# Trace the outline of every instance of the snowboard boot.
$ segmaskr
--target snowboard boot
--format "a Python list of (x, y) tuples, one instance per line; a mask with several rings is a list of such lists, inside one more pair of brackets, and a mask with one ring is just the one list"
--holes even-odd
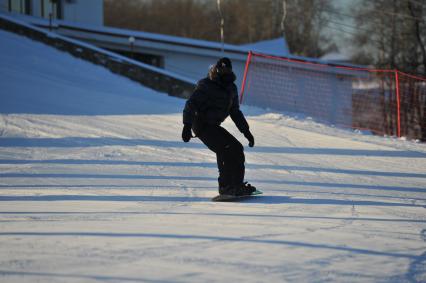
[(252, 193), (256, 191), (256, 187), (253, 186), (247, 182), (244, 182), (241, 186), (240, 190), (239, 191), (239, 195), (251, 195)]
[(239, 186), (233, 186), (229, 185), (224, 187), (219, 187), (219, 194), (221, 195), (225, 195), (240, 196), (251, 195), (255, 190), (256, 192), (256, 188), (247, 182), (245, 182)]
[(231, 187), (233, 186), (228, 185), (227, 186), (219, 187), (219, 194), (222, 195), (236, 195), (235, 188)]

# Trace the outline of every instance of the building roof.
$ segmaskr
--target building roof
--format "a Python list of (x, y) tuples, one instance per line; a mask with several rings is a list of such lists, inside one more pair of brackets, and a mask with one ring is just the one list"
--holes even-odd
[(325, 61), (340, 62), (350, 62), (350, 56), (342, 53), (340, 52), (331, 52), (322, 56), (320, 59)]
[[(59, 28), (80, 31), (87, 31), (92, 33), (126, 38), (133, 37), (137, 40), (143, 40), (160, 43), (164, 43), (174, 45), (193, 47), (213, 50), (217, 51), (221, 51), (222, 47), (222, 44), (218, 42), (203, 40), (182, 37), (141, 31), (118, 28), (103, 26), (97, 26), (55, 19), (53, 22), (53, 28), (57, 29)], [(13, 16), (22, 20), (40, 27), (49, 27), (49, 20), (47, 19), (14, 13), (12, 13)], [(226, 52), (231, 52), (247, 54), (251, 50), (247, 47), (229, 44), (225, 44), (224, 48)]]
[(278, 56), (289, 56), (290, 54), (287, 42), (283, 37), (279, 37), (281, 38), (278, 38), (267, 40), (241, 45), (241, 46), (249, 49), (255, 51), (259, 51), (257, 52)]

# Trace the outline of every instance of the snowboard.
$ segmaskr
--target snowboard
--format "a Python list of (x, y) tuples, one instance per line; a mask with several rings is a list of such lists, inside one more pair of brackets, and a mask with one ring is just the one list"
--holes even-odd
[(210, 200), (212, 200), (214, 202), (230, 202), (242, 200), (250, 198), (258, 195), (263, 194), (263, 192), (259, 190), (256, 190), (250, 195), (237, 196), (231, 195), (218, 195)]

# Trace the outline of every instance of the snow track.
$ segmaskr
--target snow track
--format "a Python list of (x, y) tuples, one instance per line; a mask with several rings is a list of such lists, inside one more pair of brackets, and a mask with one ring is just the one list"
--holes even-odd
[[(210, 198), (217, 194), (217, 173), (215, 156), (196, 139), (187, 144), (180, 141), (182, 101), (150, 90), (98, 67), (17, 35), (0, 31), (0, 161), (0, 282), (326, 282), (426, 282), (426, 244), (426, 146), (415, 142), (365, 135), (318, 124), (308, 119), (297, 119), (253, 108), (243, 107), (256, 140), (256, 147), (246, 149), (246, 179), (265, 192), (263, 196), (236, 203), (211, 203)], [(247, 142), (229, 120), (224, 124), (245, 146)]]

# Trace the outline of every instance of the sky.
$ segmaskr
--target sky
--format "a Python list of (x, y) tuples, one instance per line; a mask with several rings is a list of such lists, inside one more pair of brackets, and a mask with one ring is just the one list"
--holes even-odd
[[(355, 32), (355, 30), (349, 27), (344, 26), (331, 23), (330, 26), (334, 28), (328, 28), (327, 31), (331, 33), (341, 53), (347, 54), (351, 52), (350, 50), (351, 44), (349, 40), (350, 36), (351, 36), (350, 32)], [(334, 0), (333, 2), (338, 9), (340, 13), (345, 14), (350, 13), (350, 9), (352, 5), (357, 2), (361, 0)], [(354, 25), (352, 18), (348, 17), (343, 17), (339, 19), (332, 19), (338, 22), (342, 23), (346, 25)], [(348, 31), (346, 32), (342, 32), (338, 29)]]

